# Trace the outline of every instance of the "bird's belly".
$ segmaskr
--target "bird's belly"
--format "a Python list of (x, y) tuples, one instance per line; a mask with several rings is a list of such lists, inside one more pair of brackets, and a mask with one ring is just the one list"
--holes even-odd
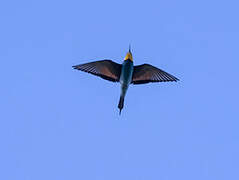
[(133, 65), (129, 63), (125, 64), (124, 63), (122, 70), (120, 78), (120, 81), (121, 85), (126, 86), (127, 86), (131, 83), (133, 71)]
[(133, 76), (130, 77), (129, 75), (125, 74), (126, 75), (122, 75), (120, 79), (120, 83), (125, 86), (128, 86), (130, 84), (132, 77)]

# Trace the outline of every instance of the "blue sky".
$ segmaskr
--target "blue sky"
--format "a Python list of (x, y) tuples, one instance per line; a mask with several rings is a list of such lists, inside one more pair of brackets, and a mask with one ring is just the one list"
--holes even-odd
[[(1, 85), (0, 92), (1, 96), (0, 107), (1, 111), (0, 142), (0, 179), (13, 180), (64, 180), (68, 179), (113, 180), (127, 179), (132, 180), (152, 180), (156, 179), (169, 180), (180, 179), (184, 180), (239, 179), (239, 167), (238, 96), (239, 86), (237, 81), (239, 61), (238, 47), (239, 47), (238, 1), (225, 1), (207, 0), (195, 1), (177, 0), (161, 1), (75, 1), (45, 1), (13, 1), (0, 2), (0, 48), (1, 68), (0, 75)], [(82, 72), (72, 70), (71, 66), (90, 61), (105, 59), (112, 59), (120, 64), (127, 51), (130, 42), (132, 46), (135, 65), (149, 63), (177, 76), (181, 80), (176, 83), (164, 83), (130, 86), (125, 101), (125, 106), (120, 117), (117, 108), (120, 90), (119, 84), (112, 83)]]

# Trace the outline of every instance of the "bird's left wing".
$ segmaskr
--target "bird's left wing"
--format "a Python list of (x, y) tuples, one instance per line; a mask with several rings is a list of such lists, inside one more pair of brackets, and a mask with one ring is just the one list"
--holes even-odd
[(104, 79), (114, 82), (118, 82), (120, 78), (121, 70), (121, 65), (110, 60), (102, 60), (98, 61), (82, 64), (74, 66), (71, 66), (75, 69), (90, 73), (94, 75), (99, 76)]
[(143, 65), (134, 66), (133, 76), (132, 77), (132, 82), (130, 83), (137, 84), (143, 84), (151, 82), (163, 82), (172, 81), (176, 81), (180, 80), (178, 79), (172, 75), (160, 69), (149, 64), (141, 64)]

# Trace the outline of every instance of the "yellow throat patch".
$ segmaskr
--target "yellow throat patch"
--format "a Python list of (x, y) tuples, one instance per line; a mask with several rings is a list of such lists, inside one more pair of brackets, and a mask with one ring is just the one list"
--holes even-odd
[(126, 55), (124, 59), (125, 60), (129, 60), (133, 61), (133, 57), (131, 52), (129, 51)]

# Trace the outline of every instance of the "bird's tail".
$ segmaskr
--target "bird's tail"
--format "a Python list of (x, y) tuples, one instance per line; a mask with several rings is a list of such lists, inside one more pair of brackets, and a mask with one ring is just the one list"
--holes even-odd
[(120, 110), (119, 114), (121, 114), (121, 110), (123, 109), (124, 103), (124, 97), (121, 96), (119, 102), (118, 107)]

